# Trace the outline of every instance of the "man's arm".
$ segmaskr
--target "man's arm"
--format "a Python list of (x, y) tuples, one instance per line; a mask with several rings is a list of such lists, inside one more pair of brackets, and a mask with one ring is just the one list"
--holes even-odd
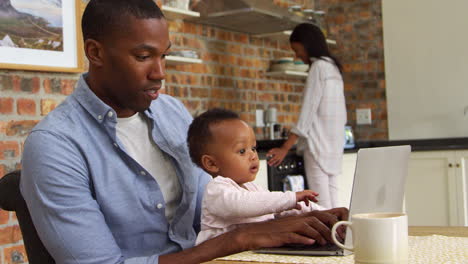
[[(325, 211), (315, 211), (307, 214), (279, 219), (266, 222), (247, 224), (227, 233), (206, 241), (199, 245), (190, 249), (177, 253), (160, 256), (159, 261), (160, 264), (175, 264), (179, 263), (190, 264), (200, 263), (224, 256), (247, 250), (252, 250), (264, 247), (276, 247), (291, 243), (312, 244), (316, 241), (321, 244), (325, 244), (332, 241), (331, 236), (331, 227), (338, 221), (348, 219), (348, 210), (344, 208), (336, 208)], [(342, 228), (339, 232), (340, 237), (344, 239), (344, 231)]]
[(130, 259), (124, 256), (108, 226), (99, 206), (93, 196), (92, 189), (87, 170), (86, 162), (80, 154), (77, 148), (72, 141), (46, 132), (33, 132), (28, 138), (25, 145), (22, 163), (21, 192), (25, 199), (33, 221), (40, 238), (56, 263), (69, 264), (74, 263), (89, 264), (144, 263), (157, 263), (159, 255)]

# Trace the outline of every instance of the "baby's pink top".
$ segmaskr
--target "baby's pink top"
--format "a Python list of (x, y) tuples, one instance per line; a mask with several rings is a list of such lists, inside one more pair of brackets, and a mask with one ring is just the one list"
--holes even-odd
[(240, 186), (230, 178), (226, 178), (221, 176), (217, 176), (207, 184), (204, 194), (202, 205), (201, 227), (201, 231), (198, 235), (196, 242), (198, 244), (231, 230), (242, 224), (270, 220), (276, 217), (294, 215), (315, 210), (323, 210), (323, 208), (310, 201), (308, 207), (301, 201), (302, 210), (293, 209), (296, 205), (296, 193), (291, 191), (283, 192), (271, 192), (252, 182), (248, 182)]

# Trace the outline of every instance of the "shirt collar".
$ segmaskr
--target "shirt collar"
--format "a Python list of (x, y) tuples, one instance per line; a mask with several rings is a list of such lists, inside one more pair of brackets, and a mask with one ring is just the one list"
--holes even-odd
[(89, 75), (86, 73), (81, 75), (74, 93), (76, 99), (91, 115), (95, 119), (100, 123), (104, 122), (105, 119), (108, 118), (116, 122), (116, 118), (117, 116), (115, 111), (111, 107), (106, 104), (99, 98), (96, 95), (90, 88), (86, 82), (85, 78)]

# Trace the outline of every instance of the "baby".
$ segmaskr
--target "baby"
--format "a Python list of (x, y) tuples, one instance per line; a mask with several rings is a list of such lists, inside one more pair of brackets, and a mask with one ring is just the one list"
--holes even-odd
[(248, 124), (241, 120), (237, 114), (228, 110), (216, 108), (208, 111), (195, 118), (189, 128), (188, 133), (188, 143), (191, 160), (215, 178), (208, 183), (205, 190), (202, 204), (201, 231), (198, 235), (196, 245), (204, 241), (236, 228), (239, 224), (258, 222), (272, 219), (276, 217), (297, 214), (314, 210), (322, 210), (323, 208), (309, 200), (317, 202), (317, 193), (310, 190), (298, 192), (271, 192), (260, 187), (253, 182), (259, 169), (259, 160), (256, 148), (256, 139), (253, 130)]

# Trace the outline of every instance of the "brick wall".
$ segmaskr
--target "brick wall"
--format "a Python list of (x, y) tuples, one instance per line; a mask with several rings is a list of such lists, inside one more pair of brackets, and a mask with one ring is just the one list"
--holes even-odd
[[(266, 77), (264, 73), (269, 66), (270, 59), (294, 55), (290, 50), (288, 42), (257, 38), (245, 34), (222, 30), (217, 28), (175, 20), (169, 22), (173, 50), (190, 49), (197, 51), (203, 61), (202, 64), (167, 66), (167, 74), (165, 92), (181, 99), (191, 113), (195, 114), (214, 106), (225, 107), (239, 112), (243, 118), (253, 125), (255, 121), (254, 109), (265, 109), (269, 106), (275, 106), (278, 110), (278, 121), (290, 127), (296, 120), (299, 112), (304, 79), (290, 78)], [(380, 1), (369, 1), (357, 0), (353, 1), (297, 0), (273, 0), (276, 4), (286, 7), (293, 4), (300, 4), (306, 7), (326, 10), (330, 37), (337, 40), (338, 44), (334, 49), (335, 53), (345, 65), (345, 81), (349, 123), (354, 125), (355, 120), (354, 108), (359, 107), (372, 107), (374, 119), (382, 119), (369, 126), (357, 127), (356, 132), (359, 139), (387, 139), (386, 111), (384, 83)], [(75, 74), (6, 70), (0, 70), (0, 178), (6, 173), (19, 168), (23, 142), (31, 128), (70, 94), (79, 76)], [(26, 263), (26, 258), (15, 214), (0, 210), (0, 263)], [(257, 137), (262, 137), (262, 129), (256, 129)]]
[[(348, 123), (353, 126), (356, 138), (360, 140), (381, 140), (388, 139), (387, 108), (386, 99), (382, 20), (381, 1), (369, 0), (316, 0), (315, 4), (317, 9), (321, 9), (327, 12), (326, 20), (327, 28), (331, 38), (336, 39), (337, 45), (332, 48), (333, 53), (340, 59), (344, 66), (344, 78), (348, 117)], [(370, 108), (372, 113), (372, 125), (356, 125), (356, 108)]]

